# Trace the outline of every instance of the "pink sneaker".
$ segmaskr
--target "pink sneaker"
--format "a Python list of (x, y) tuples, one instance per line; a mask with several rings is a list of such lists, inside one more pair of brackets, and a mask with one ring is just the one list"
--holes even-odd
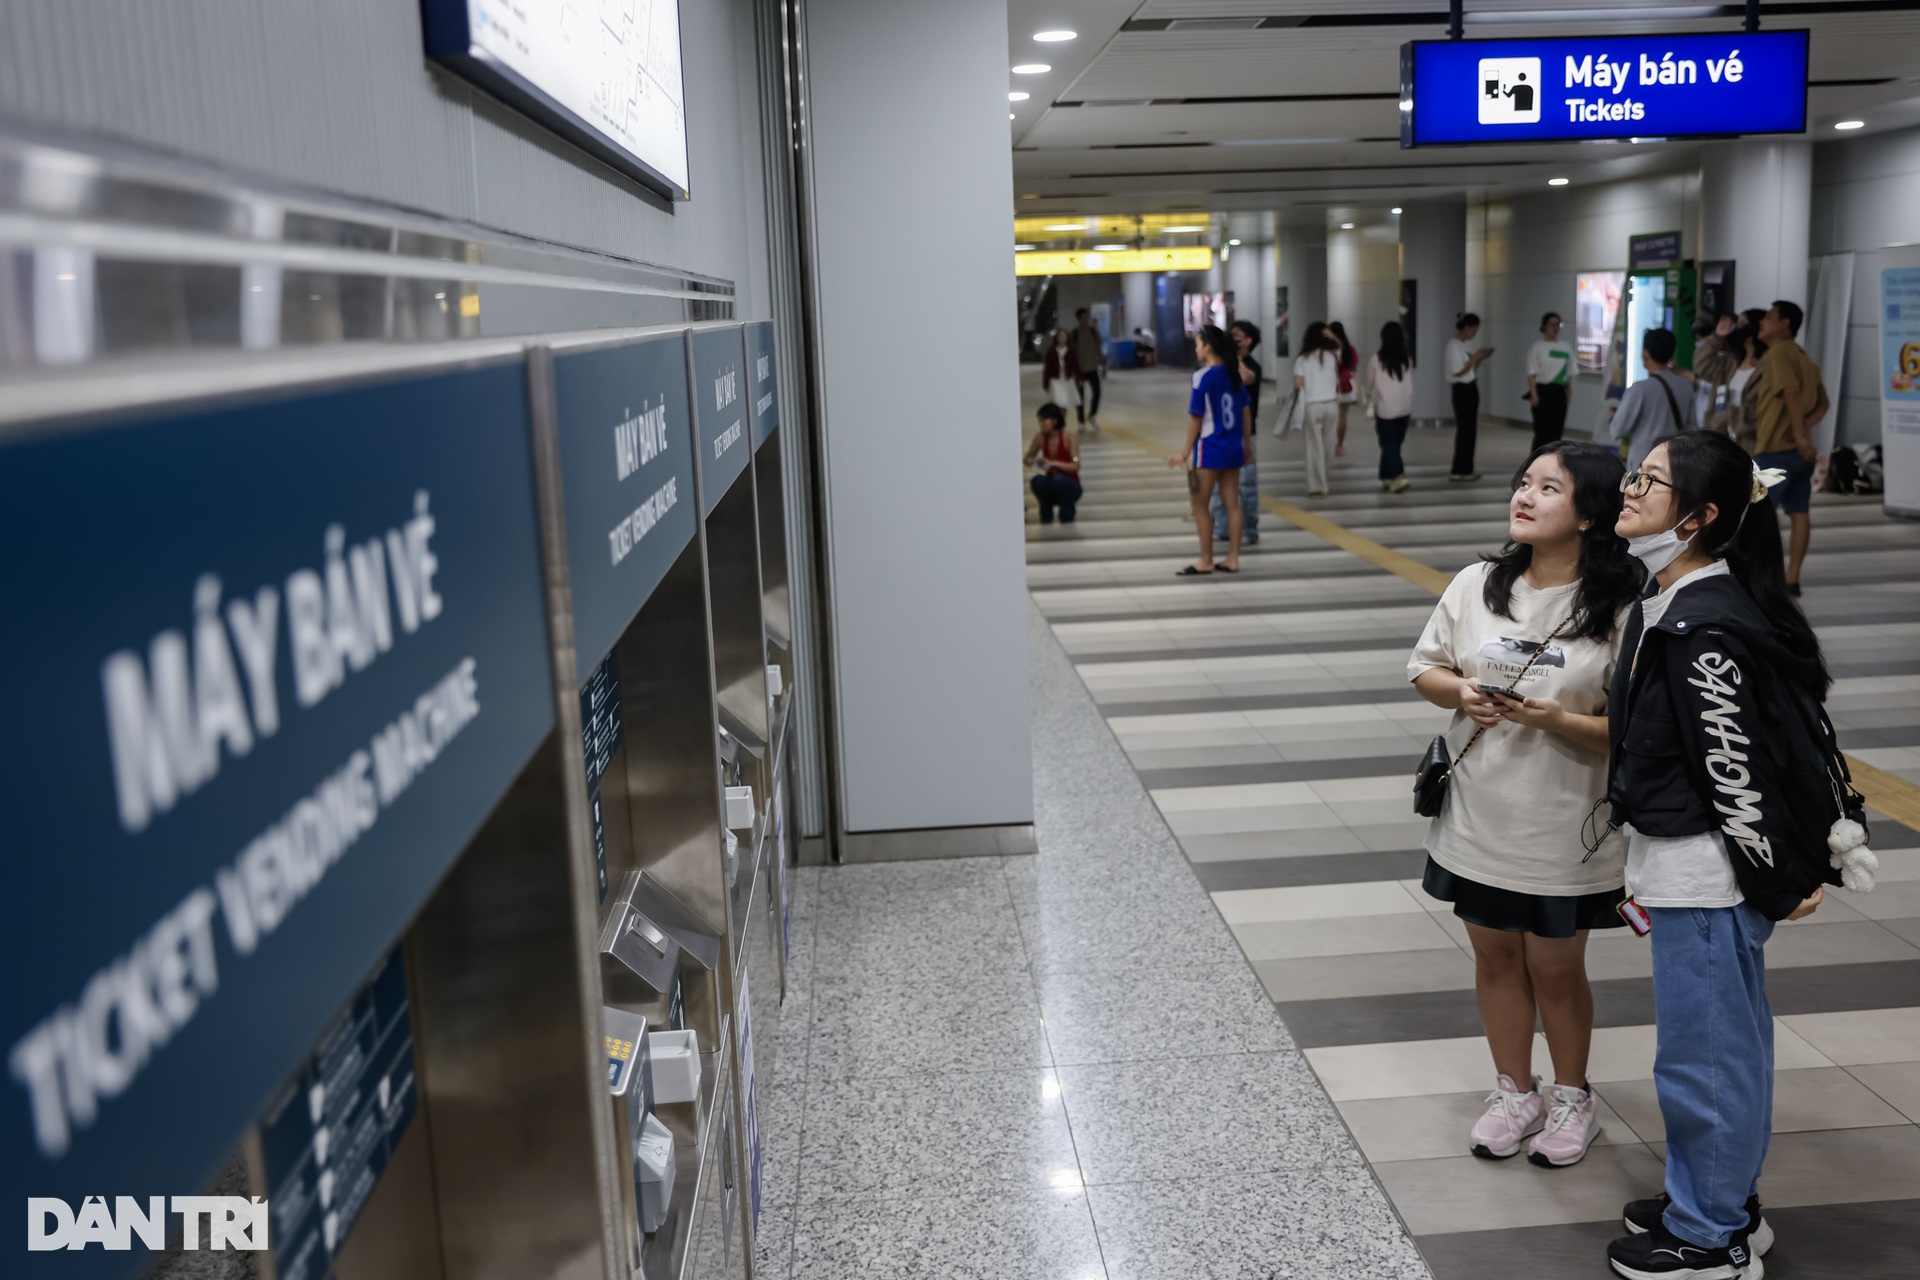
[(1555, 1084), (1549, 1091), (1550, 1100), (1545, 1127), (1530, 1143), (1529, 1162), (1542, 1167), (1565, 1167), (1580, 1162), (1600, 1131), (1596, 1100), (1588, 1090)]
[(1496, 1090), (1487, 1096), (1488, 1110), (1470, 1132), (1470, 1150), (1477, 1156), (1490, 1159), (1506, 1159), (1518, 1154), (1525, 1139), (1540, 1129), (1545, 1122), (1545, 1104), (1538, 1090), (1538, 1078), (1534, 1079), (1532, 1090), (1524, 1092), (1517, 1090), (1511, 1078), (1503, 1074), (1498, 1076)]

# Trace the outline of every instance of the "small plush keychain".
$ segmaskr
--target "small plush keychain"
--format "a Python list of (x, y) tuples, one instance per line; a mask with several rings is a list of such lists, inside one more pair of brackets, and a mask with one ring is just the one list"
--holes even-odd
[(1852, 891), (1863, 893), (1872, 891), (1875, 886), (1874, 874), (1879, 868), (1878, 858), (1867, 845), (1867, 831), (1862, 823), (1844, 815), (1832, 824), (1827, 841), (1831, 853), (1830, 864), (1841, 872), (1844, 887)]

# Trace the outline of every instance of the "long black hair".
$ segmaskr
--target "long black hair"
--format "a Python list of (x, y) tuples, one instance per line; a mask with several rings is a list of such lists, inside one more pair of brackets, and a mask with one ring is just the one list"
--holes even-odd
[(1202, 343), (1219, 358), (1232, 387), (1237, 392), (1243, 388), (1238, 369), (1238, 350), (1223, 329), (1216, 325), (1203, 325), (1199, 332)]
[(1733, 439), (1714, 433), (1687, 431), (1665, 441), (1676, 512), (1695, 513), (1711, 502), (1718, 508), (1715, 519), (1696, 535), (1693, 546), (1701, 553), (1726, 560), (1731, 575), (1741, 583), (1771, 625), (1777, 640), (1791, 653), (1817, 665), (1819, 693), (1823, 696), (1832, 683), (1813, 628), (1786, 589), (1782, 545), (1772, 503), (1751, 501), (1756, 464)]
[[(1580, 517), (1589, 523), (1580, 536), (1577, 585), (1574, 594), (1572, 622), (1565, 638), (1610, 641), (1621, 613), (1639, 596), (1644, 584), (1644, 569), (1628, 552), (1626, 541), (1614, 531), (1624, 501), (1619, 487), (1625, 470), (1617, 451), (1592, 444), (1565, 440), (1549, 442), (1533, 450), (1513, 475), (1516, 488), (1535, 459), (1555, 455), (1573, 482), (1572, 504)], [(1483, 599), (1489, 611), (1510, 619), (1513, 584), (1532, 562), (1532, 545), (1508, 541), (1499, 553), (1483, 557), (1491, 566), (1484, 585)]]
[(1404, 328), (1397, 320), (1384, 323), (1380, 331), (1380, 348), (1378, 354), (1381, 367), (1391, 378), (1398, 380), (1404, 377), (1411, 364)]
[(1337, 350), (1338, 357), (1342, 363), (1346, 362), (1351, 354), (1357, 361), (1357, 352), (1348, 338), (1342, 322), (1335, 320), (1329, 322), (1327, 328), (1330, 335), (1336, 340), (1338, 345)]

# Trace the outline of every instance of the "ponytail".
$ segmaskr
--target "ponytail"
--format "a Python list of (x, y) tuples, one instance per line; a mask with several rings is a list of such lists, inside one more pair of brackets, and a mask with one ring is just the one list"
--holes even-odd
[(1239, 359), (1237, 349), (1220, 326), (1209, 324), (1201, 327), (1200, 334), (1203, 343), (1220, 359), (1231, 386), (1236, 393), (1242, 390), (1243, 386), (1238, 367)]
[(1726, 561), (1731, 575), (1743, 586), (1773, 628), (1776, 638), (1791, 654), (1815, 663), (1819, 672), (1817, 693), (1823, 697), (1832, 683), (1815, 632), (1786, 586), (1784, 554), (1774, 508), (1764, 494), (1756, 501), (1757, 471), (1750, 457), (1730, 437), (1692, 430), (1663, 441), (1667, 451), (1677, 509), (1697, 511), (1710, 503), (1719, 508), (1715, 519), (1696, 535), (1701, 552)]

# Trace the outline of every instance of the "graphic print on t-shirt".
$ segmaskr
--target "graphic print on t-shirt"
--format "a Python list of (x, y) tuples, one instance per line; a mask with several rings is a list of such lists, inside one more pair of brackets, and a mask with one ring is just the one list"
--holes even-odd
[(1526, 672), (1526, 681), (1537, 681), (1546, 678), (1545, 668), (1565, 668), (1567, 664), (1567, 651), (1558, 643), (1549, 644), (1536, 660), (1534, 656), (1541, 646), (1538, 642), (1501, 635), (1485, 635), (1479, 647), (1478, 655), (1482, 661), (1482, 678), (1491, 683), (1504, 681), (1511, 688), (1532, 658), (1532, 669)]

